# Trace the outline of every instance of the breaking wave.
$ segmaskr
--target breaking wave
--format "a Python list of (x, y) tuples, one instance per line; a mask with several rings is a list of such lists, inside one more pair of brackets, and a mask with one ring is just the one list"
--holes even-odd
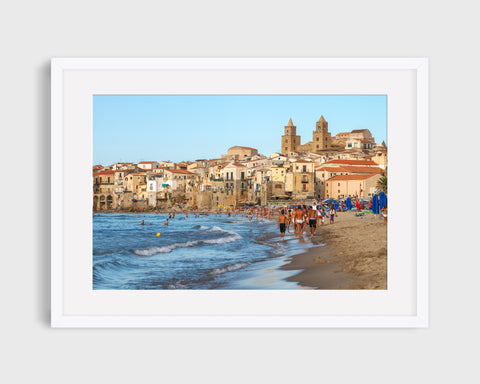
[(192, 247), (204, 244), (224, 244), (234, 242), (243, 238), (240, 235), (234, 232), (224, 230), (218, 227), (214, 227), (206, 231), (213, 232), (222, 232), (228, 234), (228, 236), (212, 239), (205, 239), (189, 241), (182, 243), (175, 243), (168, 245), (157, 247), (152, 247), (140, 250), (134, 250), (134, 254), (138, 256), (152, 256), (156, 254), (163, 253), (169, 253), (178, 248), (183, 248)]
[(217, 275), (222, 274), (228, 272), (234, 271), (245, 267), (251, 264), (249, 263), (240, 262), (235, 264), (224, 267), (218, 268), (213, 269), (210, 273), (213, 275)]

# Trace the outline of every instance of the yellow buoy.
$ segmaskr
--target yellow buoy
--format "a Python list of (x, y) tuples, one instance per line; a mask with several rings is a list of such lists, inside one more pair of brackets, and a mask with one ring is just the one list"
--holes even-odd
[(157, 233), (156, 235), (157, 237), (161, 236), (161, 233)]

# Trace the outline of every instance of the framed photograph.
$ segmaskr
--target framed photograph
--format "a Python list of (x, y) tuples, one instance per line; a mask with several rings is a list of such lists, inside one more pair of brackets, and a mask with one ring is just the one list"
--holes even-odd
[(272, 328), (315, 327), (428, 327), (428, 60), (424, 58), (344, 59), (179, 59), (130, 59), (52, 58), (52, 327), (268, 327)]

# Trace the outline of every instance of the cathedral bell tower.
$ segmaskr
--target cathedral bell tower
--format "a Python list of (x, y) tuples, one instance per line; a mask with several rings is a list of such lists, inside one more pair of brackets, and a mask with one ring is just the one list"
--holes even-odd
[(312, 148), (314, 152), (323, 149), (327, 148), (331, 146), (331, 135), (328, 131), (328, 122), (324, 119), (323, 114), (316, 123), (316, 129), (313, 133), (313, 139)]
[(296, 126), (294, 126), (291, 118), (290, 118), (287, 126), (285, 126), (285, 132), (282, 138), (282, 142), (281, 151), (283, 154), (287, 154), (291, 151), (296, 151), (297, 147), (301, 145), (301, 137), (296, 135)]

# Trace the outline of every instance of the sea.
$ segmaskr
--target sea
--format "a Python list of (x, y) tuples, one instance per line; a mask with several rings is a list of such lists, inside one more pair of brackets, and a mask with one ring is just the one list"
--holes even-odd
[(168, 214), (144, 213), (100, 213), (93, 216), (93, 289), (98, 290), (206, 289), (306, 289), (295, 282), (287, 282), (287, 278), (300, 272), (280, 269), (292, 255), (300, 253), (315, 245), (308, 240), (307, 229), (303, 241), (288, 233), (281, 242), (276, 222), (254, 218), (250, 221), (246, 215), (235, 216), (208, 214), (178, 214), (165, 225)]

